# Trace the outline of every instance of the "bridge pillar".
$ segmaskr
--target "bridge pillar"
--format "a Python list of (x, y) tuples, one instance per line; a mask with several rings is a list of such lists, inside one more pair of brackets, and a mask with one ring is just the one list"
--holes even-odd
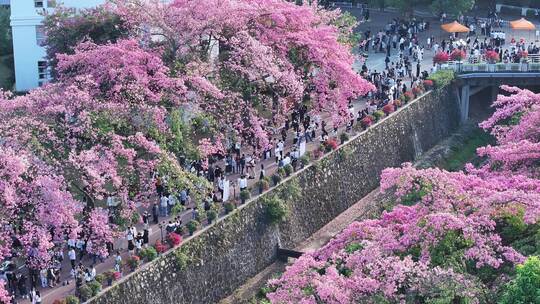
[(465, 85), (461, 88), (460, 109), (460, 119), (462, 123), (466, 121), (468, 118), (469, 109), (470, 89), (470, 85)]

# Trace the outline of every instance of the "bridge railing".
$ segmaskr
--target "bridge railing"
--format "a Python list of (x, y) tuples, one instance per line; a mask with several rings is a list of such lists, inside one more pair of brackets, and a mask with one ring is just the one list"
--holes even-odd
[(518, 63), (497, 63), (493, 64), (487, 63), (469, 63), (449, 62), (446, 64), (441, 66), (442, 69), (449, 69), (453, 70), (458, 73), (473, 73), (484, 72), (488, 73), (501, 72), (540, 72), (540, 62)]

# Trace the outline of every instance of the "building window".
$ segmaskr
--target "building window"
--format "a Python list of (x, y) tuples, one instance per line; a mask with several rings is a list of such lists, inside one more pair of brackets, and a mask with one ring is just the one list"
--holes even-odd
[(46, 61), (38, 61), (38, 73), (39, 85), (41, 86), (42, 84), (47, 82), (49, 78), (49, 74), (48, 70), (47, 63)]
[(36, 27), (36, 44), (39, 46), (44, 46), (45, 40), (46, 38), (45, 29), (43, 25), (39, 25), (37, 26)]
[(43, 8), (44, 6), (44, 1), (42, 0), (34, 0), (34, 4), (35, 8)]

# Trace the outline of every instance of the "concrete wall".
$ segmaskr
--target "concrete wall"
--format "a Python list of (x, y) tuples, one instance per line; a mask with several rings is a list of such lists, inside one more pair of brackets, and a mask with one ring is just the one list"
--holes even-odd
[[(177, 250), (190, 258), (186, 267), (180, 267), (174, 251), (147, 265), (139, 271), (128, 276), (90, 302), (96, 304), (125, 303), (151, 303), (158, 304), (181, 303), (214, 303), (233, 292), (236, 288), (270, 264), (276, 259), (276, 249), (280, 243), (282, 248), (292, 248), (370, 192), (378, 185), (380, 172), (386, 167), (399, 165), (403, 162), (411, 161), (423, 150), (427, 150), (446, 137), (458, 126), (459, 114), (456, 99), (451, 88), (429, 93), (402, 108), (397, 112), (359, 135), (343, 146), (312, 165), (296, 173), (283, 183), (297, 182), (302, 187), (302, 199), (288, 203), (291, 212), (285, 221), (277, 227), (267, 223), (264, 204), (261, 199), (254, 199), (241, 208), (189, 239)], [(273, 195), (271, 190), (263, 195)]]

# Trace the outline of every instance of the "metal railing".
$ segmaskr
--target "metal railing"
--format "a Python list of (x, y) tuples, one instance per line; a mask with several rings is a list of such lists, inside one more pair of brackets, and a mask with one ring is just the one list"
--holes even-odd
[(458, 73), (474, 73), (483, 72), (487, 73), (508, 72), (540, 72), (540, 63), (538, 60), (534, 62), (520, 63), (497, 63), (493, 64), (487, 63), (469, 63), (449, 62), (446, 64), (441, 66), (442, 69), (449, 69), (453, 70)]

